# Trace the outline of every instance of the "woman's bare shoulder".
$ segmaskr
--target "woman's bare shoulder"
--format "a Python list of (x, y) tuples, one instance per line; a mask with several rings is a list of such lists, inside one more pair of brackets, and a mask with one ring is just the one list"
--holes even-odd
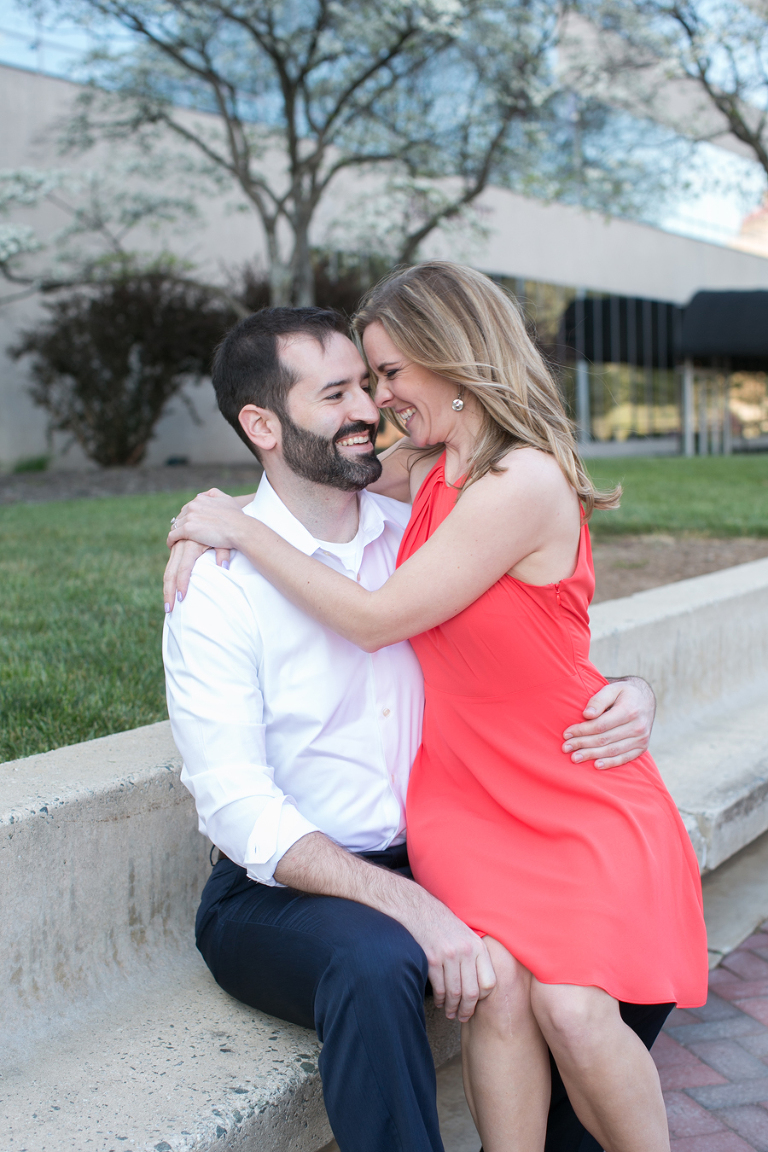
[(556, 460), (551, 454), (533, 447), (524, 446), (510, 450), (498, 463), (497, 468), (468, 489), (476, 488), (481, 492), (490, 496), (519, 499), (522, 494), (529, 493), (544, 501), (551, 499), (557, 500), (573, 494), (573, 489)]

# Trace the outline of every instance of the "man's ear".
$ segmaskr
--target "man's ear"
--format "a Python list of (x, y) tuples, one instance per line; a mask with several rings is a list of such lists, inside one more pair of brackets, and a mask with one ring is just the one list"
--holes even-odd
[(238, 420), (246, 435), (256, 448), (262, 451), (270, 451), (281, 444), (281, 428), (279, 419), (271, 410), (248, 404), (241, 409), (238, 416)]

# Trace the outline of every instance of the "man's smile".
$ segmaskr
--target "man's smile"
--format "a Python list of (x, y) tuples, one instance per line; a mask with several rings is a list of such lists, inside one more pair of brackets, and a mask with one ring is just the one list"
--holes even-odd
[(357, 433), (346, 437), (340, 440), (336, 441), (337, 447), (342, 447), (347, 448), (364, 446), (369, 448), (373, 445), (369, 433), (365, 433)]

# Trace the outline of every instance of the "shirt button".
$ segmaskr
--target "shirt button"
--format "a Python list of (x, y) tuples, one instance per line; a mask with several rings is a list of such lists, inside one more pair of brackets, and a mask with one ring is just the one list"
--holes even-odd
[(390, 709), (388, 708), (384, 708), (382, 713), (384, 717), (388, 717), (390, 714)]

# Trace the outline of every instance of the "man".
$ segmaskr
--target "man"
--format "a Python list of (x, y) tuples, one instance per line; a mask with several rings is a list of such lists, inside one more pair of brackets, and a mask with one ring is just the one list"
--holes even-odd
[[(238, 553), (226, 567), (209, 551), (197, 561), (187, 594), (169, 615), (163, 643), (173, 735), (184, 759), (182, 779), (195, 797), (201, 827), (220, 851), (202, 898), (196, 926), (197, 944), (217, 982), (238, 999), (275, 1016), (316, 1029), (323, 1044), (320, 1065), (328, 1117), (342, 1152), (440, 1152), (433, 1069), (422, 1006), (428, 981), (449, 1018), (468, 1019), (478, 999), (493, 988), (493, 970), (483, 941), (409, 877), (405, 836), (405, 797), (409, 770), (419, 743), (423, 700), (420, 668), (407, 641), (368, 655), (306, 616), (285, 599)], [(246, 513), (260, 519), (303, 551), (374, 590), (391, 574), (410, 507), (364, 490), (382, 471), (373, 444), (379, 413), (370, 396), (366, 367), (336, 315), (321, 309), (266, 309), (236, 325), (216, 353), (213, 378), (220, 410), (264, 465), (264, 477)], [(602, 757), (606, 766), (631, 759), (646, 747), (653, 709), (652, 693), (642, 682), (610, 684), (591, 701), (593, 722), (578, 726), (563, 750), (575, 760)], [(549, 1148), (576, 1152), (584, 1137), (555, 1072)], [(667, 1011), (656, 1007), (646, 1014), (654, 1037)]]

